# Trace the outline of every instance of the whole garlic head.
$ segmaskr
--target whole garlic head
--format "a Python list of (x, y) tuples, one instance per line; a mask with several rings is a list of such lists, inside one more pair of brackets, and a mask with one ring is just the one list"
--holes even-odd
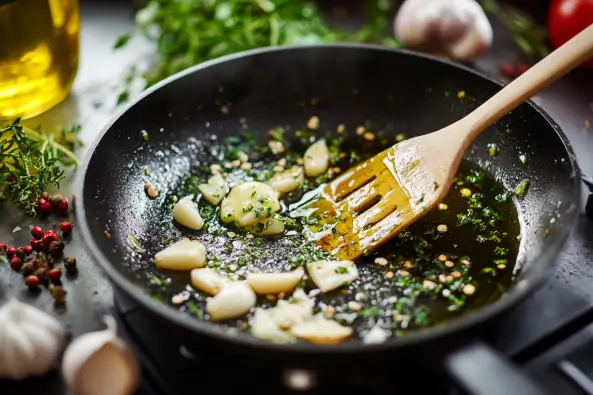
[(492, 44), (493, 36), (492, 28), (488, 19), (481, 7), (475, 0), (406, 0), (400, 8), (396, 16), (394, 28), (395, 35), (407, 48), (445, 54), (455, 60), (462, 61), (470, 61), (484, 52)]
[(19, 380), (32, 376), (44, 374), (50, 370), (63, 348), (66, 337), (66, 332), (56, 319), (44, 312), (30, 305), (12, 299), (0, 308), (0, 377)]

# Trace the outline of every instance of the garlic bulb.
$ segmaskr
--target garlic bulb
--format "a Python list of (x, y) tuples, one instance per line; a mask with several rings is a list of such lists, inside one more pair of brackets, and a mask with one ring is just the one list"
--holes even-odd
[(246, 281), (257, 294), (277, 294), (283, 292), (290, 292), (295, 288), (302, 278), (304, 274), (304, 268), (298, 268), (293, 271), (281, 273), (249, 273), (246, 277)]
[(299, 188), (304, 178), (303, 175), (303, 169), (299, 166), (294, 166), (289, 169), (283, 171), (276, 174), (269, 180), (269, 184), (279, 193), (287, 193)]
[(55, 318), (32, 306), (12, 298), (0, 308), (0, 377), (16, 380), (20, 380), (32, 376), (41, 375), (49, 371), (58, 357), (64, 345), (66, 337), (66, 332)]
[(358, 271), (353, 261), (316, 261), (307, 264), (307, 269), (310, 277), (317, 287), (323, 292), (328, 292), (350, 283), (358, 278)]
[(395, 36), (408, 48), (422, 50), (439, 54), (444, 54), (458, 61), (469, 61), (481, 54), (492, 44), (493, 36), (492, 28), (488, 19), (481, 7), (475, 0), (406, 0), (400, 8), (396, 17), (394, 26)]
[(210, 316), (213, 321), (235, 318), (245, 314), (256, 304), (256, 295), (250, 287), (245, 281), (236, 281), (222, 287), (218, 293), (207, 301), (206, 306), (206, 311)]
[(189, 270), (202, 267), (205, 265), (206, 253), (206, 247), (199, 241), (185, 238), (158, 252), (155, 256), (155, 263), (157, 268), (171, 270)]
[(117, 337), (115, 320), (111, 317), (105, 317), (107, 329), (82, 335), (74, 340), (65, 351), (62, 362), (62, 374), (67, 387), (76, 395), (132, 395), (139, 382), (139, 367), (131, 351), (124, 341)]
[(352, 328), (343, 326), (336, 322), (323, 316), (323, 314), (319, 313), (311, 319), (291, 327), (290, 332), (296, 337), (313, 343), (322, 344), (336, 344), (341, 342), (351, 336), (353, 332)]
[(316, 177), (324, 173), (328, 169), (329, 163), (329, 150), (324, 139), (321, 139), (309, 146), (304, 155), (304, 166), (305, 174), (309, 177)]
[(226, 195), (228, 192), (228, 188), (227, 184), (225, 180), (220, 174), (217, 174), (211, 177), (210, 177), (207, 184), (200, 184), (198, 187), (204, 198), (210, 203), (214, 205), (218, 205)]
[(173, 219), (180, 224), (190, 229), (197, 230), (201, 229), (203, 227), (204, 221), (199, 212), (196, 206), (190, 198), (183, 198), (177, 202), (173, 210)]

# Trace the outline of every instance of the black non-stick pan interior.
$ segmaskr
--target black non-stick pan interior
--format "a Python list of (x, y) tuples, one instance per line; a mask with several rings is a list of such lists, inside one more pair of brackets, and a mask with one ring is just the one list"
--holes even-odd
[[(86, 170), (82, 195), (83, 213), (92, 239), (91, 246), (118, 286), (130, 289), (132, 293), (145, 292), (144, 301), (150, 303), (148, 294), (153, 285), (146, 279), (154, 264), (152, 256), (162, 248), (164, 236), (184, 234), (172, 227), (166, 194), (180, 187), (184, 175), (193, 173), (203, 165), (208, 146), (231, 136), (239, 136), (247, 130), (262, 138), (267, 131), (279, 125), (292, 129), (301, 128), (311, 115), (319, 116), (322, 126), (332, 130), (340, 123), (352, 129), (369, 121), (389, 137), (403, 132), (408, 137), (437, 130), (459, 119), (500, 89), (499, 85), (465, 69), (419, 55), (368, 47), (346, 46), (329, 46), (267, 50), (230, 58), (197, 68), (167, 82), (135, 103), (110, 125), (94, 149)], [(532, 105), (524, 104), (480, 136), (466, 156), (469, 161), (484, 164), (488, 173), (511, 192), (523, 178), (529, 180), (528, 194), (521, 198), (513, 198), (518, 207), (521, 230), (519, 259), (515, 269), (514, 281), (528, 284), (547, 267), (561, 247), (570, 229), (579, 188), (573, 154), (553, 122)], [(143, 188), (147, 182), (157, 187), (160, 194), (156, 200), (148, 200)], [(129, 234), (140, 240), (145, 253), (131, 253)], [(489, 157), (487, 146), (493, 142), (500, 148), (496, 158)], [(186, 274), (175, 286), (180, 290), (189, 282)], [(205, 328), (211, 324), (193, 320), (190, 326)], [(518, 159), (521, 154), (527, 158), (525, 165)], [(286, 270), (280, 262), (278, 270)]]

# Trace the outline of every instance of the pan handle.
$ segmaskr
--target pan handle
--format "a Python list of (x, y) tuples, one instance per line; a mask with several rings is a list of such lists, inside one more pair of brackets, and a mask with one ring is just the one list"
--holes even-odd
[(457, 385), (467, 393), (473, 395), (547, 395), (545, 391), (539, 387), (518, 367), (484, 342), (480, 341), (475, 341), (448, 355), (444, 360), (445, 370)]

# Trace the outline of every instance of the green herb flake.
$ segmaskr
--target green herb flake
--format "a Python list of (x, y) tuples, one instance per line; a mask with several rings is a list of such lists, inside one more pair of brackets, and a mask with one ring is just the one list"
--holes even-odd
[(129, 233), (128, 236), (128, 240), (132, 246), (137, 252), (141, 253), (145, 253), (146, 251), (142, 246), (136, 237), (131, 233)]
[(520, 197), (524, 196), (526, 192), (528, 186), (529, 180), (525, 179), (523, 179), (517, 186), (515, 189), (515, 194)]
[(498, 150), (497, 146), (494, 144), (490, 144), (488, 148), (488, 152), (489, 156), (493, 157), (497, 155)]

